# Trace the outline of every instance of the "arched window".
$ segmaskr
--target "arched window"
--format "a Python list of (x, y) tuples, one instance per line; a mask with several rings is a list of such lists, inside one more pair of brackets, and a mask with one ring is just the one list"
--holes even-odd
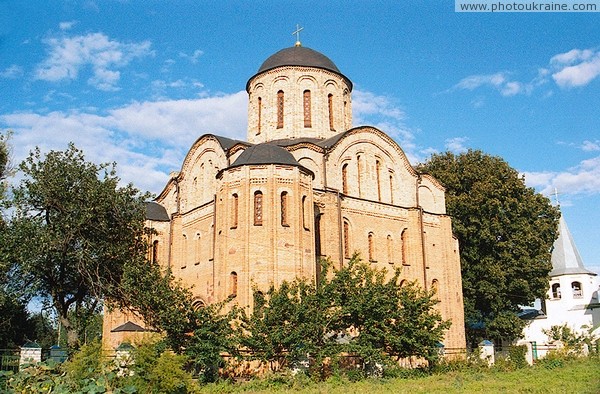
[(559, 283), (555, 283), (551, 286), (552, 292), (552, 297), (555, 299), (560, 299), (561, 297), (561, 292), (560, 285)]
[(578, 298), (583, 298), (583, 293), (581, 285), (581, 283), (577, 281), (575, 281), (571, 283), (573, 298), (580, 299)]
[(329, 94), (328, 97), (328, 106), (329, 122), (330, 130), (333, 131), (335, 130), (334, 125), (333, 105), (333, 94)]
[(435, 293), (435, 297), (439, 299), (440, 289), (440, 282), (436, 279), (435, 279), (431, 281), (431, 291), (432, 289)]
[(200, 264), (201, 258), (201, 254), (202, 250), (201, 245), (201, 234), (199, 233), (196, 234), (195, 251), (195, 265), (196, 265)]
[(357, 175), (358, 193), (359, 197), (362, 197), (361, 190), (361, 185), (362, 165), (362, 157), (361, 155), (357, 155)]
[(349, 223), (346, 221), (344, 221), (343, 226), (343, 234), (344, 252), (344, 256), (345, 258), (349, 258), (351, 257), (350, 250), (349, 229)]
[(405, 265), (411, 265), (408, 263), (407, 248), (407, 229), (404, 229), (401, 234), (401, 244), (402, 264)]
[(281, 213), (281, 225), (287, 227), (289, 226), (288, 221), (288, 193), (284, 191), (285, 192), (282, 192), (280, 197)]
[(257, 104), (257, 112), (258, 116), (257, 121), (257, 131), (256, 135), (258, 135), (261, 133), (262, 115), (262, 98), (260, 97), (258, 97)]
[(381, 202), (381, 178), (380, 174), (381, 168), (381, 162), (378, 160), (376, 160), (376, 175), (377, 189), (378, 201)]
[(284, 124), (284, 92), (280, 90), (277, 94), (277, 128), (283, 128)]
[(231, 208), (232, 221), (231, 228), (233, 229), (237, 228), (238, 224), (239, 206), (239, 200), (238, 195), (234, 193), (232, 196), (232, 210)]
[(181, 248), (182, 252), (181, 257), (181, 269), (186, 268), (186, 264), (188, 257), (188, 253), (187, 246), (188, 248), (187, 241), (187, 237), (184, 233), (183, 236)]
[(374, 236), (372, 232), (368, 234), (368, 251), (369, 261), (373, 262), (375, 261), (374, 254)]
[(263, 195), (261, 191), (256, 191), (254, 194), (254, 225), (257, 226), (262, 226), (263, 220)]
[(158, 263), (159, 242), (158, 240), (154, 240), (152, 246), (152, 262), (154, 263)]
[(304, 119), (304, 127), (310, 128), (311, 127), (311, 94), (310, 90), (305, 90), (303, 93), (303, 97)]
[(348, 180), (347, 175), (348, 165), (347, 163), (342, 166), (342, 193), (347, 194), (348, 194)]
[(235, 297), (237, 296), (238, 286), (238, 276), (236, 272), (231, 272), (230, 275), (230, 297)]
[(303, 226), (305, 230), (309, 230), (309, 224), (308, 215), (309, 211), (307, 206), (308, 202), (307, 196), (303, 196), (302, 199), (302, 214)]
[(199, 300), (194, 301), (192, 305), (194, 310), (197, 311), (205, 307), (206, 305), (204, 301), (199, 299)]
[(393, 242), (392, 237), (393, 236), (389, 235), (387, 237), (387, 254), (388, 262), (389, 264), (393, 264)]

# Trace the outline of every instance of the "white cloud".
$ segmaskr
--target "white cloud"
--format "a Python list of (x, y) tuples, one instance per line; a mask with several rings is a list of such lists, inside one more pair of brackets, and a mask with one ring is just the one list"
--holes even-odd
[(590, 152), (591, 151), (600, 151), (600, 140), (591, 141), (585, 140), (580, 148), (584, 151)]
[(198, 60), (204, 53), (204, 52), (200, 50), (196, 50), (190, 55), (189, 55), (183, 52), (180, 52), (179, 55), (181, 57), (187, 59), (193, 64), (199, 63), (197, 62), (200, 60)]
[(561, 172), (526, 172), (525, 175), (526, 182), (529, 186), (534, 187), (547, 195), (551, 195), (556, 190), (563, 194), (574, 195), (582, 194), (587, 195), (593, 195), (600, 194), (600, 156), (590, 159), (584, 160), (578, 165)]
[(59, 26), (60, 30), (65, 31), (72, 29), (77, 23), (77, 21), (67, 21), (59, 23)]
[(80, 71), (87, 67), (91, 68), (93, 76), (88, 79), (88, 83), (100, 90), (116, 90), (121, 73), (115, 69), (127, 66), (134, 59), (152, 55), (151, 45), (149, 41), (138, 43), (124, 43), (113, 40), (101, 33), (91, 33), (84, 36), (62, 37), (54, 37), (43, 40), (49, 46), (49, 56), (35, 69), (35, 79), (50, 81), (73, 80), (78, 78)]
[(600, 52), (590, 49), (581, 50), (579, 49), (574, 49), (567, 52), (553, 56), (550, 61), (553, 70), (552, 77), (558, 86), (562, 88), (569, 88), (583, 86), (587, 85), (593, 80), (600, 75)]
[(469, 148), (465, 147), (465, 143), (469, 140), (467, 137), (454, 137), (456, 138), (451, 138), (446, 140), (445, 143), (445, 148), (449, 151), (454, 152), (452, 153), (458, 154), (466, 152)]
[(377, 95), (368, 91), (354, 90), (352, 94), (352, 103), (353, 121), (354, 125), (371, 125), (381, 130), (397, 141), (412, 163), (421, 162), (423, 158), (414, 141), (416, 131), (406, 126), (404, 122), (406, 115), (405, 111), (397, 104), (393, 98), (382, 95)]
[[(503, 96), (507, 97), (519, 94), (529, 94), (532, 89), (531, 85), (512, 80), (509, 78), (509, 74), (505, 72), (500, 72), (492, 74), (472, 75), (464, 78), (460, 81), (452, 88), (448, 91), (457, 90), (467, 90), (471, 91), (483, 87), (491, 87), (499, 92)], [(481, 100), (474, 103), (474, 106), (481, 106), (482, 102)]]
[(0, 71), (0, 78), (13, 79), (18, 78), (24, 75), (23, 68), (17, 65), (12, 65), (10, 66), (4, 70)]
[(15, 132), (12, 139), (14, 162), (19, 164), (36, 145), (44, 151), (66, 149), (68, 143), (73, 142), (85, 152), (87, 160), (95, 162), (117, 162), (118, 173), (124, 182), (133, 182), (136, 187), (156, 193), (161, 192), (170, 171), (179, 169), (186, 153), (194, 141), (203, 134), (210, 133), (237, 139), (246, 139), (247, 96), (245, 90), (238, 93), (190, 100), (170, 100), (136, 103), (113, 109), (102, 115), (96, 114), (94, 110), (71, 112), (53, 112), (46, 114), (23, 112), (0, 115), (0, 126), (4, 129), (11, 129)]

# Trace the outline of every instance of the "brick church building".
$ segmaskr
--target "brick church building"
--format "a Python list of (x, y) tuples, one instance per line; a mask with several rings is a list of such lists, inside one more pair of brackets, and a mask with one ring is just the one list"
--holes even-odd
[[(433, 178), (414, 169), (400, 146), (383, 131), (371, 126), (352, 127), (352, 83), (327, 56), (298, 44), (270, 55), (247, 82), (248, 104), (247, 141), (238, 141), (212, 134), (204, 134), (192, 145), (178, 172), (172, 173), (164, 189), (147, 207), (148, 224), (158, 232), (151, 240), (151, 258), (172, 269), (173, 275), (192, 287), (199, 306), (234, 296), (234, 302), (251, 308), (253, 287), (267, 291), (269, 286), (300, 277), (316, 280), (319, 258), (328, 257), (338, 268), (347, 263), (355, 251), (375, 268), (402, 269), (401, 279), (416, 282), (426, 289), (435, 288), (441, 302), (438, 306), (444, 318), (453, 322), (444, 339), (445, 348), (465, 348), (463, 303), (458, 242), (453, 236), (450, 217), (446, 215), (444, 187)], [(105, 316), (104, 346), (113, 348), (143, 328), (143, 323), (128, 314), (114, 312)]]

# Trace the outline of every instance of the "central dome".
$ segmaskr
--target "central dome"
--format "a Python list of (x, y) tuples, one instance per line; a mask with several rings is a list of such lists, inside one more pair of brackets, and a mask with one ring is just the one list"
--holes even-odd
[(268, 58), (260, 67), (257, 73), (261, 73), (277, 67), (286, 66), (302, 66), (320, 68), (325, 69), (340, 74), (341, 73), (335, 64), (326, 56), (312, 49), (300, 46), (294, 46), (279, 51)]

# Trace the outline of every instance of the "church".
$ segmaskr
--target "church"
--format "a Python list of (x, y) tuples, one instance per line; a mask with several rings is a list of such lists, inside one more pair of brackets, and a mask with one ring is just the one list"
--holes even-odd
[[(301, 278), (316, 281), (320, 258), (329, 258), (337, 268), (343, 267), (357, 251), (362, 260), (379, 269), (386, 268), (391, 275), (396, 268), (401, 268), (401, 281), (415, 281), (425, 289), (435, 288), (443, 318), (451, 320), (452, 325), (445, 335), (444, 345), (447, 350), (465, 348), (463, 302), (458, 240), (453, 236), (450, 217), (446, 213), (444, 187), (431, 176), (416, 171), (399, 145), (383, 131), (371, 126), (352, 127), (352, 83), (328, 57), (297, 42), (295, 46), (283, 49), (266, 59), (247, 83), (248, 103), (247, 141), (239, 141), (213, 134), (202, 134), (190, 148), (179, 171), (173, 172), (161, 193), (147, 207), (148, 226), (157, 230), (150, 240), (150, 258), (171, 269), (175, 277), (193, 289), (198, 307), (230, 298), (239, 305), (252, 309), (253, 289), (266, 292), (270, 285)], [(113, 348), (144, 330), (142, 322), (124, 313), (114, 312), (104, 316), (104, 347)]]

